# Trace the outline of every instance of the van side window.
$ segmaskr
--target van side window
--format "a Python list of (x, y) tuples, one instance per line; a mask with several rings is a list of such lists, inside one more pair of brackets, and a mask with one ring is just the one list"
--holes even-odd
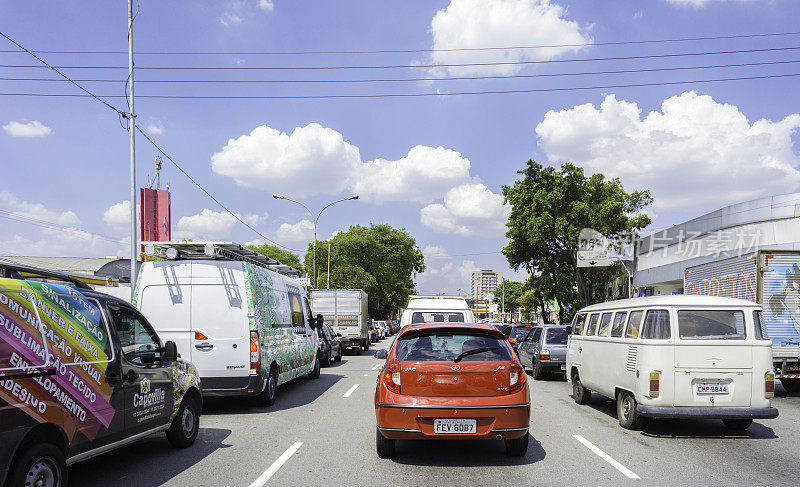
[(612, 313), (603, 313), (600, 323), (599, 329), (596, 336), (609, 336), (610, 326), (611, 328)]
[(622, 337), (623, 332), (625, 325), (625, 320), (627, 316), (627, 311), (617, 312), (614, 317), (613, 325), (611, 331), (611, 337)]
[(582, 335), (584, 331), (584, 329), (586, 322), (587, 314), (581, 313), (576, 315), (572, 328), (573, 330), (573, 334)]
[(161, 360), (160, 344), (156, 334), (138, 313), (130, 309), (111, 305), (109, 308), (124, 358), (128, 363), (138, 366), (147, 366), (155, 363)]
[(762, 311), (758, 310), (753, 312), (754, 324), (755, 338), (758, 340), (769, 340), (769, 338), (765, 323), (762, 315)]
[(288, 294), (290, 300), (291, 312), (291, 326), (298, 327), (304, 327), (305, 325), (303, 310), (301, 299), (300, 295), (292, 293)]
[(669, 312), (666, 310), (649, 310), (646, 315), (642, 333), (642, 338), (647, 339), (668, 339), (671, 337)]
[(599, 314), (592, 314), (589, 319), (589, 324), (586, 330), (585, 336), (593, 336), (596, 334), (598, 321), (599, 317)]
[(642, 311), (634, 311), (630, 313), (628, 322), (628, 326), (627, 330), (626, 337), (635, 339), (639, 337), (640, 326), (644, 312)]

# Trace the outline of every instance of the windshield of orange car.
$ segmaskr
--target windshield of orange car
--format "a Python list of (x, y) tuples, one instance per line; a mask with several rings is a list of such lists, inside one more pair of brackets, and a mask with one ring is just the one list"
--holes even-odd
[(421, 334), (408, 334), (399, 338), (396, 348), (396, 356), (399, 361), (454, 361), (460, 354), (472, 350), (485, 348), (486, 351), (465, 356), (462, 361), (507, 361), (512, 359), (503, 338), (478, 333), (462, 332), (434, 332)]

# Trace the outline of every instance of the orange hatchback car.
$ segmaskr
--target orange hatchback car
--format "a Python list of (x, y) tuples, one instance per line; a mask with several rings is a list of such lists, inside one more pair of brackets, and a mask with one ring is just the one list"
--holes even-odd
[(376, 350), (374, 356), (385, 361), (375, 391), (375, 407), (377, 423), (376, 440), (377, 453), (382, 459), (394, 455), (396, 439), (504, 439), (508, 455), (524, 456), (528, 449), (530, 416), (530, 397), (525, 372), (502, 333), (489, 324), (427, 323), (408, 326), (401, 331), (389, 351)]

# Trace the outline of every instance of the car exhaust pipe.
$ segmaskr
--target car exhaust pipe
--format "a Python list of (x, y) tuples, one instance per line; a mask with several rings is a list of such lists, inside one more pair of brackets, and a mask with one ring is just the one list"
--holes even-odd
[(495, 439), (498, 440), (502, 440), (504, 438), (502, 434), (501, 433), (497, 433), (495, 436)]

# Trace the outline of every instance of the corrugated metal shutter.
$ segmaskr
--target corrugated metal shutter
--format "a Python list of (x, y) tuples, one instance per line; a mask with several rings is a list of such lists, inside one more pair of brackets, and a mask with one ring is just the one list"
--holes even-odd
[(793, 357), (797, 358), (800, 353), (800, 290), (800, 253), (792, 252), (763, 252), (762, 257), (762, 263), (764, 271), (762, 275), (762, 289), (764, 316), (768, 332), (773, 342), (773, 355), (777, 358)]
[(715, 296), (735, 298), (758, 302), (757, 285), (757, 269), (756, 254), (752, 253), (742, 256), (729, 258), (692, 267), (686, 268), (684, 280), (684, 294)]

